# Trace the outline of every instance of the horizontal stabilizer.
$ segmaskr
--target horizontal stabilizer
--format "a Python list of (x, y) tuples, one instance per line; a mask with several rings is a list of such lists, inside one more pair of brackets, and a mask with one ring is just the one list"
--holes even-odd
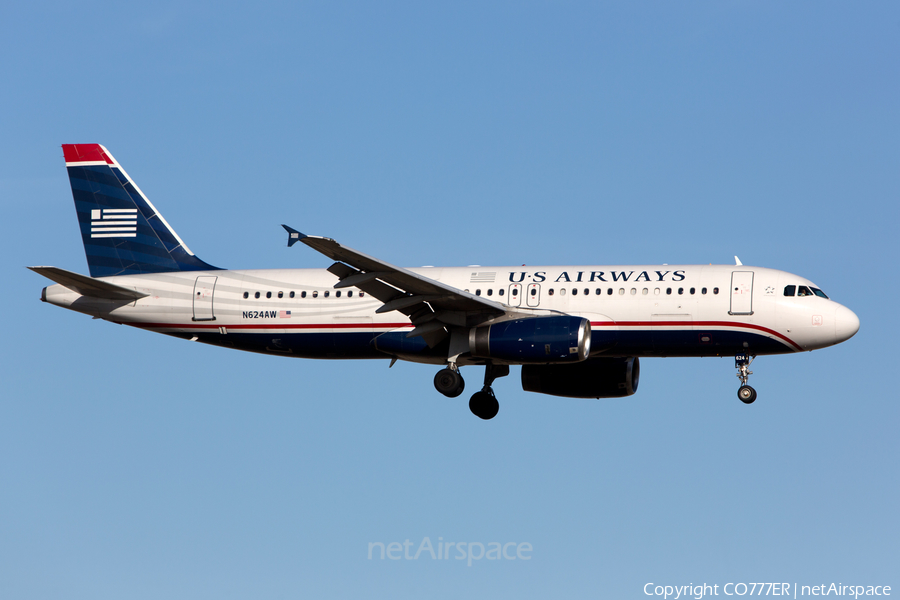
[(126, 288), (56, 267), (44, 266), (28, 267), (28, 268), (67, 288), (84, 296), (106, 299), (119, 300), (134, 300), (149, 296), (132, 289)]

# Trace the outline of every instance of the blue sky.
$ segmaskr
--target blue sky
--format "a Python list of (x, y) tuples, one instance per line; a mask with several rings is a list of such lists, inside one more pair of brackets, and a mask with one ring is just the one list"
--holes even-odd
[[(0, 596), (7, 598), (644, 597), (643, 584), (778, 582), (898, 586), (898, 411), (891, 302), (900, 292), (894, 272), (900, 184), (900, 9), (890, 2), (498, 3), (142, 3), (45, 3), (9, 5), (0, 24), (0, 136), (5, 338), (0, 372)], [(286, 249), (282, 222), (402, 265), (702, 263), (743, 263), (783, 269), (809, 278), (861, 317), (861, 331), (846, 344), (812, 353), (757, 359), (751, 381), (761, 397), (749, 408), (738, 401), (731, 359), (646, 359), (637, 395), (622, 400), (571, 400), (524, 393), (514, 373), (496, 384), (501, 415), (486, 423), (432, 389), (433, 367), (405, 364), (300, 361), (230, 352), (100, 322), (38, 302), (44, 280), (23, 267), (46, 264), (87, 273), (60, 143), (104, 143), (199, 257), (225, 268), (326, 267), (330, 261), (303, 246)], [(531, 543), (530, 561), (367, 560), (367, 544), (420, 540)], [(482, 370), (463, 371), (476, 387)]]

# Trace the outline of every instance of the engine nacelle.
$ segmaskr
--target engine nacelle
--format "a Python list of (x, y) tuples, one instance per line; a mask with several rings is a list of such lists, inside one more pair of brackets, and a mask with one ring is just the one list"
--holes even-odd
[(553, 316), (511, 320), (471, 329), (469, 335), (470, 351), (473, 356), (484, 358), (493, 358), (521, 364), (542, 364), (585, 361), (590, 353), (591, 333), (590, 322), (585, 318), (569, 316)]
[(636, 356), (626, 358), (596, 358), (575, 364), (533, 365), (523, 365), (522, 370), (522, 386), (524, 390), (557, 396), (580, 398), (609, 398), (630, 396), (637, 391), (640, 371), (639, 360)]

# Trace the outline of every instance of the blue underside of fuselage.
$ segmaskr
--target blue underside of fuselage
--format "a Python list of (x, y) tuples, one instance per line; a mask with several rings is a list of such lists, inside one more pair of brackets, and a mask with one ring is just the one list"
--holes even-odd
[[(425, 362), (444, 359), (448, 356), (446, 340), (434, 348), (428, 348), (422, 338), (406, 338), (406, 332), (269, 333), (229, 331), (225, 335), (217, 332), (171, 333), (179, 337), (190, 338), (195, 337), (201, 342), (247, 351), (304, 358), (333, 359), (359, 359), (386, 358), (396, 355), (421, 358)], [(795, 350), (782, 342), (760, 334), (747, 331), (702, 331), (698, 330), (674, 331), (629, 330), (616, 332), (617, 341), (611, 345), (607, 331), (594, 331), (592, 335), (592, 356), (727, 356), (743, 353), (758, 355), (791, 353)]]

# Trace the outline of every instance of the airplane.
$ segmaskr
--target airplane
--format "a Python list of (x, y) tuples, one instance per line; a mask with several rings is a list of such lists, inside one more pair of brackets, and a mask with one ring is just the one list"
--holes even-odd
[(487, 421), (497, 415), (500, 406), (492, 387), (496, 379), (509, 375), (511, 365), (521, 365), (521, 386), (526, 391), (573, 398), (629, 397), (638, 390), (641, 357), (735, 356), (740, 400), (751, 405), (758, 395), (748, 382), (754, 357), (809, 351), (841, 343), (859, 331), (859, 318), (804, 277), (775, 269), (745, 266), (735, 257), (735, 265), (486, 266), (402, 268), (350, 248), (330, 238), (307, 235), (284, 224), (290, 248), (299, 242), (335, 262), (323, 269), (225, 270), (206, 263), (193, 253), (104, 146), (97, 144), (64, 144), (63, 150), (90, 273), (90, 277), (51, 266), (27, 267), (56, 283), (41, 290), (42, 301), (101, 319), (206, 344), (278, 356), (326, 359), (389, 359), (441, 366), (434, 379), (435, 390), (450, 398), (461, 396), (465, 387), (461, 366), (485, 366), (483, 385), (469, 400), (470, 412)]

